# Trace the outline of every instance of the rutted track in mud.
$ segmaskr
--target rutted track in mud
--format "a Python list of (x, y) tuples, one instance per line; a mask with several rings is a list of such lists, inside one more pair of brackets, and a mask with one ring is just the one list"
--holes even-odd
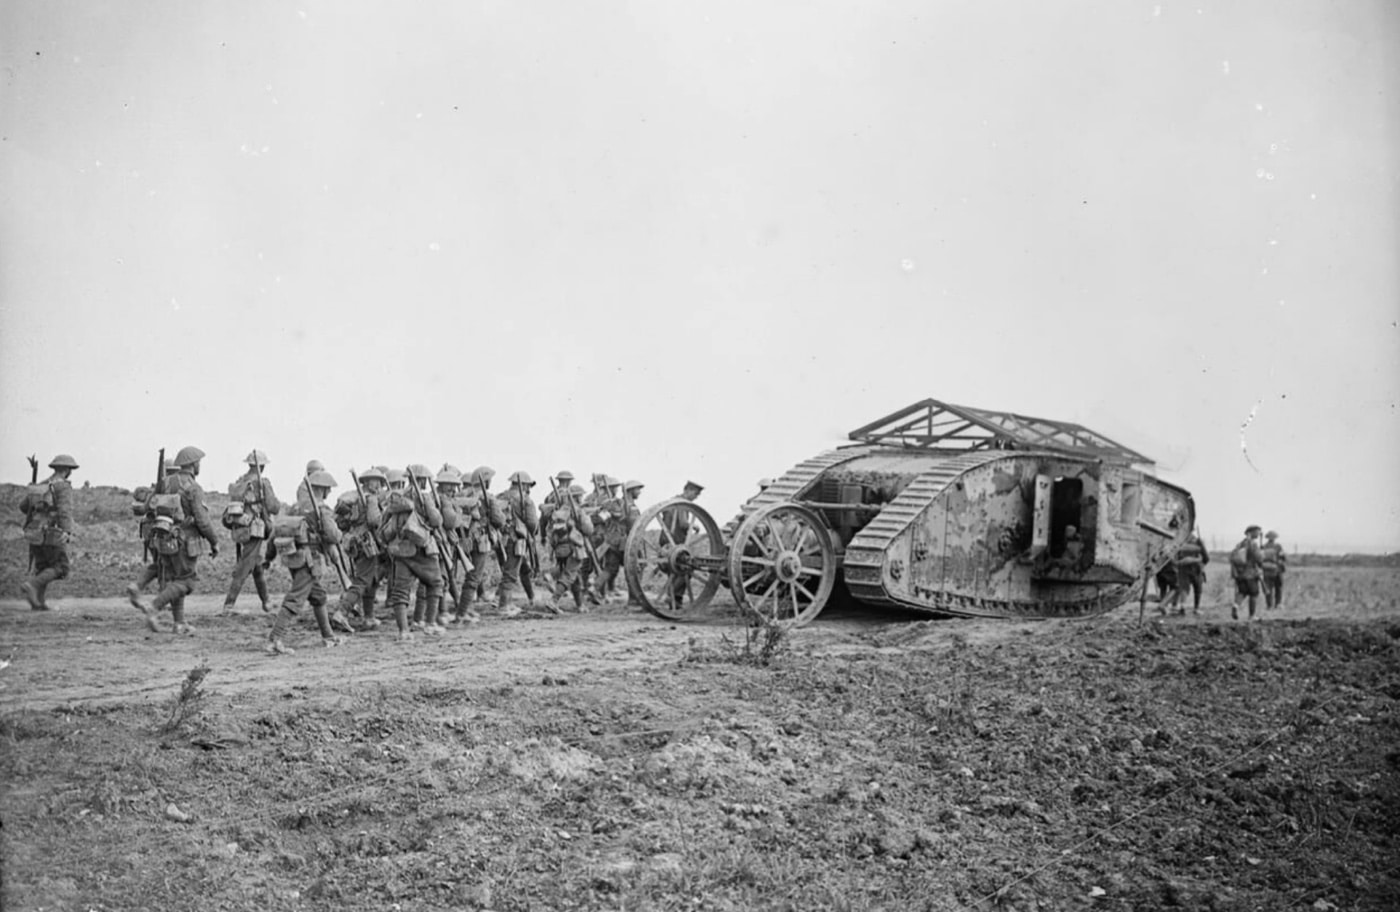
[[(47, 709), (78, 704), (94, 706), (164, 700), (174, 694), (187, 671), (207, 662), (210, 685), (228, 698), (288, 690), (350, 690), (407, 683), (476, 686), (568, 676), (586, 669), (611, 672), (649, 669), (681, 659), (694, 636), (744, 638), (728, 607), (719, 607), (696, 623), (673, 623), (617, 606), (583, 615), (493, 619), (431, 639), (418, 634), (410, 644), (396, 643), (391, 621), (375, 632), (344, 637), (340, 648), (325, 649), (313, 629), (297, 628), (288, 641), (297, 650), (294, 656), (270, 657), (261, 652), (270, 618), (245, 605), (230, 617), (217, 617), (221, 598), (208, 594), (188, 599), (187, 617), (198, 631), (190, 636), (148, 633), (139, 614), (122, 599), (56, 599), (53, 612), (33, 613), (20, 601), (0, 601), (0, 658), (9, 657), (12, 664), (0, 673), (0, 709)], [(833, 617), (803, 630), (802, 641), (809, 647), (857, 648), (852, 632), (882, 625), (889, 617), (833, 612)]]

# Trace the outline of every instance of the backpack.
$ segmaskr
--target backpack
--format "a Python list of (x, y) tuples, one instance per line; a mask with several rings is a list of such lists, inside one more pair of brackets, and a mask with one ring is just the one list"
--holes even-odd
[(343, 532), (348, 532), (358, 525), (363, 525), (366, 521), (364, 505), (361, 501), (360, 496), (357, 491), (346, 491), (341, 494), (335, 504), (333, 511), (337, 527)]
[(1249, 561), (1248, 557), (1249, 543), (1247, 539), (1237, 545), (1234, 550), (1230, 553), (1229, 561), (1233, 569), (1247, 569)]
[(167, 517), (178, 524), (184, 520), (181, 498), (177, 492), (172, 494), (155, 494), (150, 497), (149, 504), (151, 509), (157, 517)]
[(381, 526), (381, 533), (390, 554), (397, 557), (414, 557), (420, 549), (426, 548), (431, 541), (431, 533), (415, 511), (386, 513)]

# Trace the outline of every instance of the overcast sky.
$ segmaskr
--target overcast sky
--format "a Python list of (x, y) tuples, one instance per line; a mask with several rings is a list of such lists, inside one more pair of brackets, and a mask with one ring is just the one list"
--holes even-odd
[(700, 501), (724, 521), (765, 477), (842, 441), (847, 431), (923, 397), (1083, 423), (1157, 459), (1160, 475), (1193, 491), (1204, 533), (1223, 547), (1255, 521), (1305, 550), (1400, 550), (1400, 5), (1392, 2), (861, 2), (239, 3), (10, 0), (0, 5), (0, 479), (27, 481), (26, 454), (73, 453), (81, 480), (134, 487), (151, 474), (156, 448), (196, 444), (208, 452), (201, 481), (222, 490), (254, 445), (270, 453), (269, 478), (289, 495), (307, 458), (320, 457), (344, 485), (350, 468), (417, 461), (549, 473), (605, 471), (646, 481), (645, 502), (676, 493), (688, 477), (708, 485)]

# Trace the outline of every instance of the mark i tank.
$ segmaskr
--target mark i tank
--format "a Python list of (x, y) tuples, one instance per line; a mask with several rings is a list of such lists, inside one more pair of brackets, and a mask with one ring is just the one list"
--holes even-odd
[(1194, 504), (1188, 491), (1154, 477), (1151, 459), (1081, 425), (924, 399), (849, 433), (852, 443), (806, 459), (765, 484), (722, 529), (702, 506), (676, 497), (643, 510), (626, 541), (625, 566), (630, 591), (654, 614), (675, 621), (698, 615), (724, 586), (741, 608), (773, 622), (801, 625), (818, 615), (839, 585), (861, 604), (901, 607), (934, 616), (1001, 618), (1083, 617), (1104, 613), (1137, 597), (1194, 529)]

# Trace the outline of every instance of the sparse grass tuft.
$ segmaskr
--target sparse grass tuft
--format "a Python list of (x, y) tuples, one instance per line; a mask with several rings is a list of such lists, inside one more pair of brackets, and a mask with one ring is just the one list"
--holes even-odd
[(180, 691), (172, 700), (168, 715), (158, 731), (164, 735), (173, 734), (183, 729), (202, 713), (204, 701), (207, 695), (201, 684), (211, 669), (203, 662), (190, 670), (182, 683)]

